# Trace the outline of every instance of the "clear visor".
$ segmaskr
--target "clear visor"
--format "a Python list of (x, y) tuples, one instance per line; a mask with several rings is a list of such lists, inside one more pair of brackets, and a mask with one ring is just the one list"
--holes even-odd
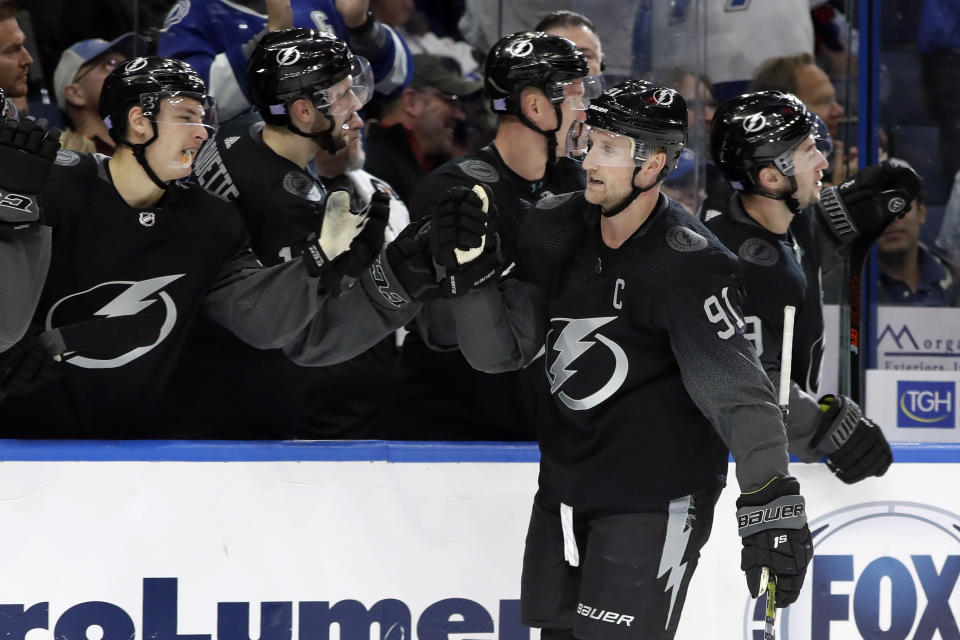
[(820, 149), (817, 136), (813, 132), (792, 150), (774, 160), (777, 167), (785, 176), (791, 176), (812, 170), (821, 165), (826, 165), (826, 157)]
[(600, 96), (603, 91), (603, 81), (602, 76), (588, 76), (571, 81), (555, 82), (548, 86), (547, 95), (555, 102), (562, 101), (564, 106), (574, 110), (586, 110), (591, 100)]
[(592, 166), (634, 167), (643, 162), (646, 157), (646, 146), (630, 137), (593, 127), (582, 121), (573, 121), (568, 132), (566, 144), (566, 156), (574, 160)]
[[(172, 171), (185, 171), (190, 169), (201, 146), (217, 131), (217, 110), (213, 97), (200, 94), (178, 93), (161, 97), (158, 102), (147, 99), (149, 103), (159, 105), (155, 121), (158, 127), (158, 136), (166, 129), (175, 128), (179, 131), (188, 133), (183, 140), (184, 148), (180, 150), (176, 158), (167, 160), (167, 164)], [(144, 103), (143, 95), (140, 104)]]
[(814, 122), (813, 131), (816, 141), (817, 147), (826, 158), (833, 152), (833, 140), (828, 128), (824, 121), (818, 116), (811, 114)]
[(333, 116), (348, 115), (359, 111), (372, 97), (374, 90), (374, 80), (370, 65), (366, 58), (359, 56), (354, 56), (352, 63), (350, 75), (327, 89), (317, 92), (314, 103), (323, 113)]

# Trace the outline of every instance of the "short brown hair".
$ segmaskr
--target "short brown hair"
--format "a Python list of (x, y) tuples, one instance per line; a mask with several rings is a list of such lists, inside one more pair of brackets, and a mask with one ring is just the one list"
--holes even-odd
[(555, 28), (585, 27), (595, 34), (597, 33), (594, 23), (587, 17), (577, 12), (566, 10), (556, 10), (545, 16), (535, 27), (533, 31), (543, 32)]
[(0, 0), (0, 20), (4, 20), (15, 17), (18, 7), (14, 0)]
[(809, 65), (816, 64), (811, 54), (805, 52), (799, 54), (768, 59), (757, 68), (750, 86), (750, 91), (777, 90), (795, 95), (798, 90), (797, 75), (800, 68)]

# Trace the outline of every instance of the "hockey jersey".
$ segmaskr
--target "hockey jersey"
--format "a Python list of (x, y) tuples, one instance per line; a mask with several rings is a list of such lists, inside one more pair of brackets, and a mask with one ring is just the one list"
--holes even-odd
[[(264, 270), (249, 248), (242, 220), (233, 205), (211, 196), (195, 185), (174, 184), (155, 207), (137, 209), (129, 206), (112, 185), (109, 158), (61, 151), (43, 192), (44, 214), (54, 233), (51, 266), (34, 321), (62, 333), (66, 348), (63, 378), (33, 394), (0, 402), (0, 421), (7, 437), (161, 437), (175, 431), (176, 425), (157, 425), (157, 408), (194, 318), (201, 312), (256, 348), (285, 348), (289, 355), (309, 364), (322, 364), (347, 358), (383, 337), (410, 318), (417, 308), (390, 309), (371, 288), (357, 286), (334, 301), (318, 290), (318, 279), (309, 277), (299, 260)], [(339, 326), (334, 336), (329, 327)]]
[[(247, 59), (253, 44), (243, 49), (267, 24), (266, 3), (262, 0), (179, 0), (167, 14), (158, 44), (158, 55), (184, 60), (192, 66), (206, 82), (209, 92), (217, 99), (221, 121), (225, 121), (248, 109), (250, 104), (246, 78)], [(386, 95), (409, 83), (413, 70), (412, 57), (402, 38), (389, 26), (378, 23), (387, 35), (383, 44), (373, 51), (353, 50), (369, 59), (377, 90)], [(316, 29), (348, 42), (348, 30), (333, 0), (292, 0), (293, 27)]]

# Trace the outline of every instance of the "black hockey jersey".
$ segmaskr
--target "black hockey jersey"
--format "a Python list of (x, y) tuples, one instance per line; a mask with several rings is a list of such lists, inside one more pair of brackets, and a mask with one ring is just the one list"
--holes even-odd
[[(474, 334), (460, 342), (474, 364), (483, 367), (485, 358), (507, 357), (526, 362), (538, 337), (545, 345), (544, 370), (552, 408), (538, 428), (541, 453), (540, 487), (548, 500), (590, 510), (630, 511), (665, 508), (669, 500), (724, 484), (728, 448), (735, 456), (740, 487), (752, 490), (776, 474), (786, 474), (786, 441), (772, 386), (743, 332), (738, 297), (740, 263), (698, 220), (664, 195), (640, 229), (618, 249), (610, 249), (601, 241), (599, 209), (578, 193), (541, 201), (525, 218), (519, 240), (520, 275), (501, 283), (499, 292), (490, 289), (454, 301), (459, 331)], [(499, 346), (508, 343), (502, 327), (508, 327), (519, 348), (510, 355)], [(510, 306), (511, 289), (520, 291), (522, 306)], [(525, 300), (545, 299), (532, 310)], [(537, 333), (529, 329), (541, 322)]]
[[(397, 427), (405, 437), (445, 439), (494, 440), (531, 440), (535, 438), (534, 421), (538, 411), (535, 405), (543, 382), (537, 373), (515, 372), (492, 376), (474, 370), (457, 350), (452, 319), (442, 303), (427, 303), (417, 322), (433, 346), (452, 350), (438, 351), (427, 347), (416, 331), (408, 335), (403, 345), (399, 404), (393, 412), (402, 425)], [(490, 187), (499, 211), (498, 230), (506, 258), (515, 259), (516, 231), (524, 211), (542, 198), (582, 188), (584, 178), (578, 164), (566, 159), (551, 165), (543, 179), (531, 181), (525, 179), (508, 168), (493, 144), (440, 166), (419, 184), (411, 199), (411, 219), (430, 215), (448, 188), (483, 183)]]
[(807, 444), (815, 431), (820, 415), (815, 399), (819, 391), (824, 345), (824, 331), (821, 271), (824, 244), (820, 236), (822, 232), (815, 208), (804, 209), (795, 215), (786, 234), (776, 234), (753, 220), (743, 209), (739, 192), (733, 192), (726, 199), (721, 209), (717, 200), (705, 205), (701, 215), (706, 225), (728, 248), (739, 256), (744, 266), (744, 296), (742, 304), (747, 336), (753, 342), (764, 368), (777, 385), (781, 366), (784, 308), (788, 304), (796, 307), (790, 377), (795, 386), (791, 391), (788, 425), (792, 453), (807, 461), (819, 459), (821, 455), (808, 449)]
[[(67, 346), (64, 377), (33, 394), (0, 402), (0, 422), (7, 437), (161, 437), (176, 430), (176, 425), (155, 425), (157, 405), (171, 375), (191, 323), (201, 311), (256, 348), (283, 348), (302, 361), (319, 362), (346, 358), (408, 319), (416, 310), (387, 311), (357, 287), (334, 303), (318, 291), (318, 279), (309, 277), (300, 260), (264, 270), (249, 248), (242, 220), (233, 205), (213, 197), (194, 185), (174, 184), (156, 206), (138, 210), (127, 205), (111, 183), (108, 157), (61, 152), (44, 189), (44, 214), (53, 231), (53, 260), (34, 320), (50, 329), (61, 329)], [(342, 322), (352, 315), (345, 334), (329, 335), (325, 328)]]

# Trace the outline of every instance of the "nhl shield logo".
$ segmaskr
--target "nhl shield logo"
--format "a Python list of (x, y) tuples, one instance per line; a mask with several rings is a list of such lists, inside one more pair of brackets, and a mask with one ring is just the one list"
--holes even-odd
[(766, 121), (765, 116), (761, 113), (756, 113), (745, 117), (743, 121), (743, 127), (746, 132), (753, 133), (760, 131), (766, 126)]
[(139, 214), (139, 222), (142, 226), (146, 227), (150, 227), (154, 226), (155, 222), (155, 212), (151, 211), (141, 211)]
[(294, 64), (299, 61), (301, 54), (299, 50), (295, 47), (288, 47), (278, 51), (276, 58), (278, 64), (282, 66), (286, 66)]

